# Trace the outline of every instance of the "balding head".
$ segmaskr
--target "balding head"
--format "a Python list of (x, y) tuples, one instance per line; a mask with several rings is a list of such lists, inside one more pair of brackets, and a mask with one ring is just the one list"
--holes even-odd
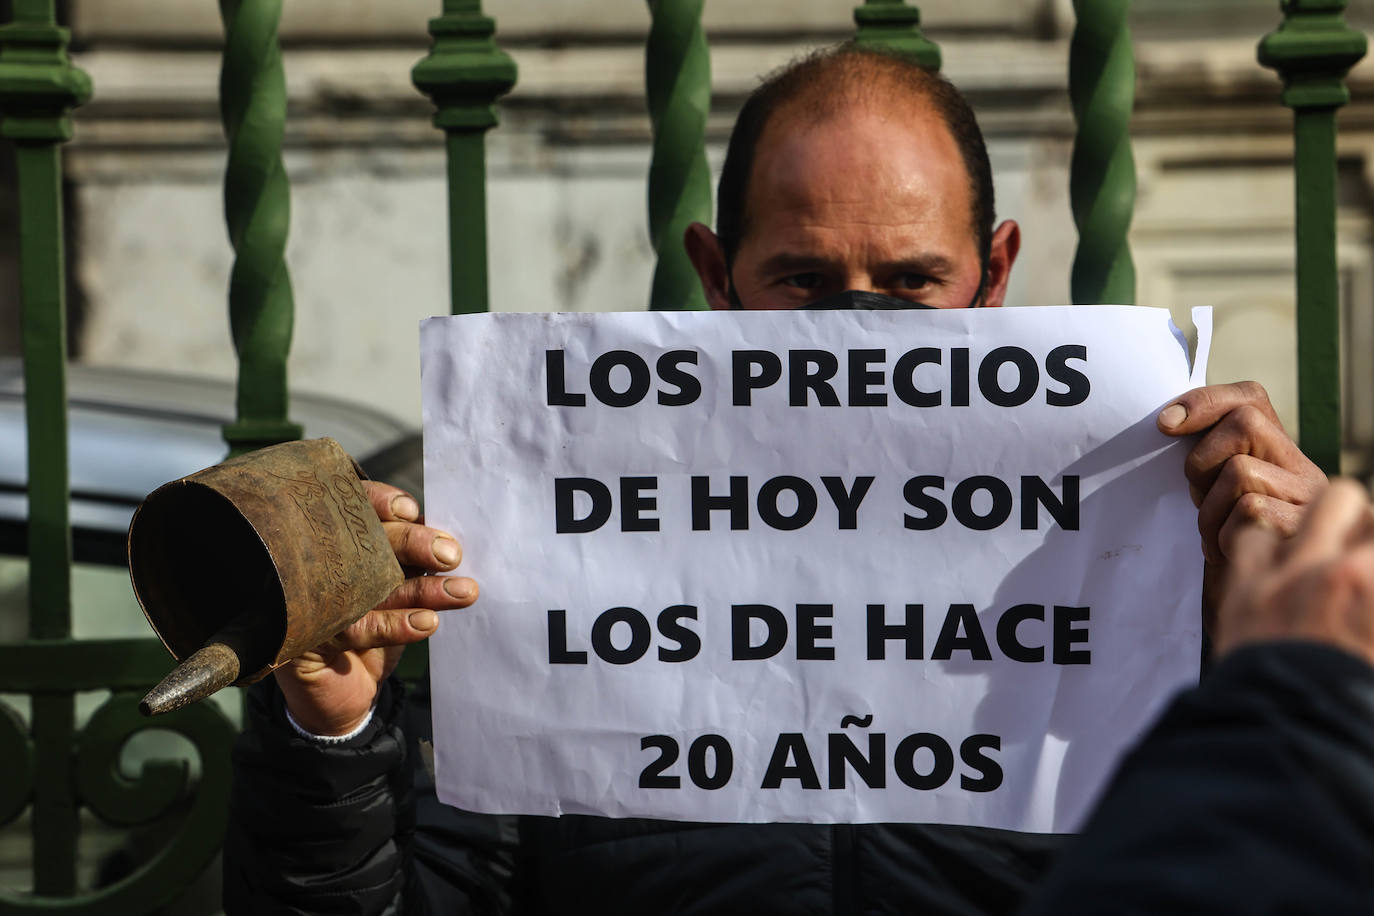
[(982, 262), (987, 260), (995, 220), (991, 170), (984, 141), (971, 109), (957, 90), (942, 76), (903, 56), (845, 44), (817, 52), (770, 75), (743, 105), (731, 136), (718, 189), (717, 233), (728, 264), (732, 262), (748, 226), (750, 185), (759, 142), (777, 130), (800, 131), (860, 108), (899, 117), (906, 114), (934, 112), (949, 132), (964, 164), (971, 203), (970, 222)]

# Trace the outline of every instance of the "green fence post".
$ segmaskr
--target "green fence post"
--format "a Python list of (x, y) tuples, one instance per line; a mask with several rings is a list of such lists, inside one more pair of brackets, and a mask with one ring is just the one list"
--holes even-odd
[(1350, 100), (1343, 77), (1366, 52), (1366, 35), (1348, 27), (1342, 18), (1346, 0), (1286, 0), (1281, 5), (1285, 18), (1280, 28), (1261, 39), (1258, 52), (1259, 62), (1278, 71), (1285, 83), (1281, 101), (1294, 110), (1296, 215), (1299, 430), (1301, 448), (1327, 474), (1339, 473), (1341, 441), (1340, 400), (1339, 282), (1336, 247), (1336, 110)]
[(1127, 241), (1136, 195), (1136, 173), (1130, 142), (1129, 126), (1134, 100), (1135, 66), (1127, 17), (1129, 0), (1073, 0), (1077, 19), (1070, 46), (1069, 89), (1076, 127), (1070, 170), (1071, 207), (1079, 238), (1071, 275), (1071, 297), (1074, 304), (1133, 304), (1135, 299), (1135, 270)]
[(488, 309), (485, 173), (485, 132), (499, 123), (494, 102), (514, 86), (517, 76), (516, 64), (494, 42), (495, 22), (482, 14), (480, 0), (444, 0), (442, 16), (429, 20), (429, 31), (435, 42), (430, 54), (413, 68), (411, 76), (415, 86), (433, 100), (437, 110), (432, 123), (445, 131), (448, 172), (451, 311), (455, 314), (482, 312)]
[(657, 258), (648, 307), (657, 310), (705, 309), (705, 298), (683, 243), (685, 231), (692, 222), (710, 223), (712, 211), (710, 173), (704, 146), (711, 94), (709, 49), (701, 23), (703, 0), (648, 0), (652, 22), (645, 49), (645, 76), (647, 100), (653, 131), (653, 148), (648, 180), (648, 207), (650, 235)]
[(855, 8), (853, 16), (857, 26), (855, 43), (861, 46), (900, 52), (914, 56), (921, 64), (931, 69), (939, 70), (942, 62), (938, 45), (926, 38), (920, 28), (920, 13), (918, 8), (909, 6), (904, 0), (866, 0), (863, 5)]
[[(174, 900), (204, 869), (218, 848), (224, 831), (229, 780), (229, 751), (236, 729), (212, 704), (197, 704), (151, 722), (137, 712), (139, 696), (164, 675), (170, 665), (165, 651), (155, 639), (71, 640), (71, 566), (65, 368), (65, 321), (61, 179), (58, 144), (72, 137), (71, 109), (90, 97), (90, 80), (68, 62), (68, 32), (56, 26), (53, 0), (13, 0), (14, 22), (0, 27), (0, 135), (14, 142), (18, 169), (20, 261), (29, 481), (30, 625), (26, 641), (0, 645), (0, 693), (30, 694), (33, 708), (29, 725), (8, 705), (0, 705), (0, 824), (10, 823), (27, 808), (32, 812), (34, 879), (30, 894), (0, 890), (0, 916), (57, 912), (87, 914), (152, 912)], [(124, 878), (97, 891), (83, 892), (78, 883), (78, 837), (81, 807), (110, 824), (134, 826), (160, 821), (175, 807), (178, 814), (167, 843)], [(148, 760), (132, 775), (121, 760), (127, 740), (137, 732), (150, 727), (177, 733), (189, 740), (201, 758), (198, 781), (184, 760)], [(79, 732), (75, 727), (74, 694), (100, 690), (110, 694)]]
[[(27, 434), (29, 541), (29, 632), (32, 639), (64, 639), (70, 635), (72, 545), (70, 532), (65, 363), (66, 348), (60, 144), (72, 138), (71, 110), (90, 97), (89, 77), (71, 65), (66, 52), (69, 32), (56, 25), (54, 0), (14, 0), (12, 22), (0, 28), (0, 134), (15, 144), (19, 198), (20, 275)], [(73, 690), (60, 688), (34, 692), (32, 712), (33, 760), (32, 774), (34, 889), (37, 894), (68, 895), (76, 889), (77, 802), (72, 783), (71, 744), (75, 727)]]
[(232, 338), (239, 361), (236, 422), (226, 425), (223, 433), (233, 455), (301, 437), (301, 427), (288, 420), (287, 360), (291, 342), (294, 306), (285, 256), (290, 210), (289, 185), (281, 155), (286, 109), (286, 88), (277, 33), (282, 0), (219, 0), (226, 33), (219, 88), (221, 116), (229, 147), (224, 188), (224, 204), (230, 239), (235, 252), (228, 297)]

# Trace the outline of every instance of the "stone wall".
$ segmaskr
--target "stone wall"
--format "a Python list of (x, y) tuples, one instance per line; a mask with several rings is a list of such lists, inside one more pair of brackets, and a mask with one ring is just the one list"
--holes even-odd
[[(293, 384), (365, 401), (419, 422), (416, 321), (447, 309), (443, 147), (408, 73), (427, 48), (424, 24), (438, 0), (292, 0), (282, 25), (290, 103), (286, 159), (293, 186), (290, 262), (299, 318), (291, 362)], [(160, 0), (73, 0), (69, 6), (79, 63), (95, 79), (96, 98), (80, 112), (67, 160), (77, 218), (72, 258), (84, 306), (76, 356), (89, 362), (231, 375), (234, 368), (224, 311), (230, 256), (221, 214), (222, 140), (216, 109), (219, 29), (216, 5)], [(1137, 106), (1134, 131), (1140, 190), (1132, 239), (1139, 275), (1138, 301), (1185, 315), (1192, 304), (1219, 308), (1212, 380), (1255, 376), (1266, 383), (1285, 417), (1294, 415), (1290, 114), (1277, 104), (1278, 78), (1254, 63), (1255, 43), (1281, 19), (1276, 4), (1144, 0), (1136, 4)], [(492, 308), (514, 310), (643, 309), (653, 263), (644, 214), (649, 132), (642, 87), (647, 5), (616, 0), (487, 0), (501, 39), (520, 65), (520, 79), (488, 144)], [(1009, 299), (1027, 305), (1066, 302), (1075, 235), (1068, 207), (1067, 174), (1073, 128), (1066, 95), (1066, 61), (1072, 14), (1069, 0), (961, 0), (920, 3), (927, 32), (943, 48), (946, 72), (971, 98), (988, 135), (997, 179), (999, 215), (1022, 222), (1025, 240)], [(755, 0), (707, 4), (705, 22), (712, 42), (714, 95), (708, 153), (717, 167), (735, 108), (760, 75), (807, 48), (850, 35), (852, 0)], [(1342, 115), (1341, 252), (1348, 339), (1348, 439), (1360, 449), (1374, 441), (1370, 203), (1374, 174), (1374, 68), (1366, 61), (1351, 74), (1353, 102)], [(1355, 0), (1346, 18), (1358, 27), (1374, 23), (1374, 1)]]

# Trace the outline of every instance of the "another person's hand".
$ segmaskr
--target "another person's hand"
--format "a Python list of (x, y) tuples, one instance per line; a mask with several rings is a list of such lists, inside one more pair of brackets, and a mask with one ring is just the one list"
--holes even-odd
[(1160, 431), (1172, 436), (1203, 434), (1186, 459), (1185, 472), (1194, 504), (1199, 508), (1198, 522), (1204, 558), (1204, 610), (1209, 615), (1222, 602), (1219, 589), (1239, 531), (1256, 524), (1287, 538), (1297, 532), (1305, 506), (1320, 496), (1328, 484), (1325, 475), (1302, 452), (1284, 430), (1263, 387), (1254, 381), (1194, 388), (1166, 406), (1156, 419)]
[(319, 735), (347, 735), (365, 720), (372, 707), (379, 683), (395, 669), (405, 645), (423, 640), (434, 633), (440, 620), (436, 612), (470, 606), (477, 598), (477, 585), (471, 578), (424, 574), (453, 570), (462, 558), (457, 539), (445, 532), (424, 526), (418, 503), (401, 489), (369, 480), (364, 486), (407, 578), (379, 606), (322, 645), (274, 671), (292, 717), (306, 730)]
[(1264, 641), (1293, 639), (1320, 642), (1340, 648), (1374, 664), (1374, 516), (1367, 494), (1358, 484), (1340, 479), (1309, 509), (1296, 536), (1284, 542), (1273, 530), (1257, 526), (1238, 531), (1232, 546), (1230, 581), (1218, 614), (1214, 645), (1217, 657), (1241, 646)]

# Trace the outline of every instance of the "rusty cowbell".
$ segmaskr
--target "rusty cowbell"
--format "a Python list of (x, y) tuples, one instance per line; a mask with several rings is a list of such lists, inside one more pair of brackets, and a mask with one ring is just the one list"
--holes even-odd
[(145, 716), (167, 712), (209, 696), (228, 684), (249, 684), (332, 637), (381, 601), (404, 578), (381, 525), (365, 494), (360, 469), (334, 440), (325, 438), (280, 444), (252, 452), (162, 486), (147, 497), (132, 518), (128, 542), (130, 573), (136, 595), (152, 627), (179, 665), (139, 703)]

